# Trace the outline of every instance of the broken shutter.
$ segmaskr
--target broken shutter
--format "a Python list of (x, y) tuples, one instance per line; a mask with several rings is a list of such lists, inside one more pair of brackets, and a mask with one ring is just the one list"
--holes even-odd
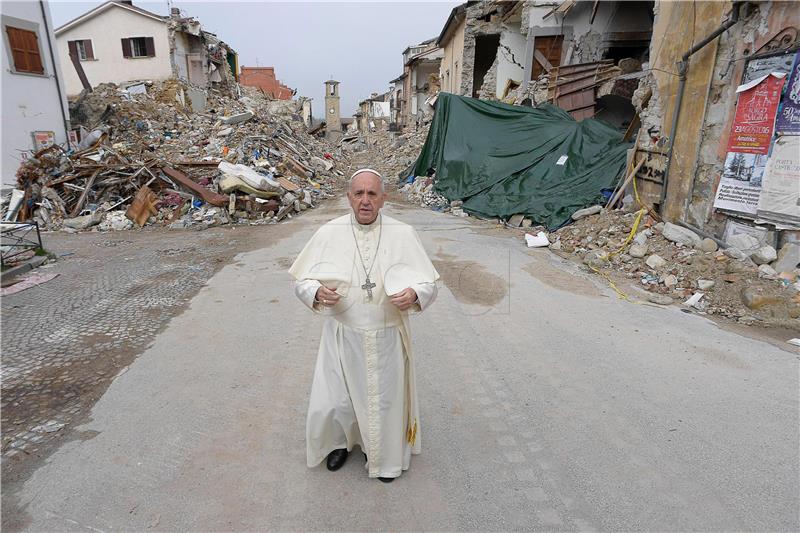
[(88, 60), (94, 60), (93, 49), (91, 40), (84, 40), (84, 46), (86, 58)]
[(68, 41), (68, 48), (70, 57), (74, 56), (75, 57), (80, 58), (79, 53), (77, 45), (77, 41)]
[(132, 56), (131, 43), (131, 39), (127, 38), (126, 38), (121, 39), (121, 40), (123, 55), (123, 57), (127, 58), (131, 58)]
[(14, 61), (14, 67), (16, 71), (43, 74), (44, 72), (39, 50), (38, 42), (38, 38), (35, 32), (7, 26), (6, 28), (9, 39), (9, 43)]
[(145, 46), (146, 56), (149, 57), (154, 57), (155, 55), (154, 38), (150, 37), (146, 37), (145, 40)]

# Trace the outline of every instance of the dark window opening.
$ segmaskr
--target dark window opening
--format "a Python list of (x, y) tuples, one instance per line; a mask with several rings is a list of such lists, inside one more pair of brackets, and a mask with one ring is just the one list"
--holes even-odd
[(478, 92), (483, 84), (484, 78), (495, 59), (500, 42), (500, 34), (494, 34), (492, 35), (480, 35), (475, 37), (475, 54), (473, 74), (473, 78), (472, 97), (478, 97)]
[(70, 55), (76, 55), (81, 61), (94, 60), (93, 49), (91, 40), (76, 40), (74, 41), (68, 41), (68, 47)]
[(121, 39), (123, 52), (123, 56), (127, 58), (154, 57), (155, 55), (154, 39), (151, 37), (136, 37), (132, 38)]

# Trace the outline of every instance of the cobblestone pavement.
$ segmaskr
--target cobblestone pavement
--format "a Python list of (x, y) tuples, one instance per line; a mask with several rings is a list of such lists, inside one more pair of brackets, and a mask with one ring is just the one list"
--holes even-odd
[(68, 428), (80, 422), (114, 377), (123, 372), (173, 316), (181, 312), (184, 306), (219, 268), (230, 261), (236, 253), (262, 246), (287, 230), (279, 226), (211, 228), (203, 231), (175, 231), (161, 230), (74, 234), (52, 233), (43, 235), (46, 249), (60, 256), (58, 262), (41, 267), (39, 272), (61, 274), (51, 282), (2, 298), (2, 458), (4, 483), (24, 475), (26, 463), (46, 455), (49, 448), (67, 434)]

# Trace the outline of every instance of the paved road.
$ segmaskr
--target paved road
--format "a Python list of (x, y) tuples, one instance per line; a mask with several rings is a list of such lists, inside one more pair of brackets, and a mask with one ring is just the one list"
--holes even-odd
[(107, 390), (84, 425), (32, 475), (17, 494), (30, 530), (697, 530), (798, 530), (798, 354), (722, 330), (710, 321), (672, 309), (625, 304), (544, 250), (529, 250), (501, 231), (450, 216), (395, 205), (390, 212), (416, 225), (443, 278), (439, 300), (427, 314), (413, 319), (423, 420), (423, 454), (414, 458), (411, 470), (390, 486), (367, 478), (361, 460), (353, 457), (339, 473), (304, 467), (304, 414), (321, 322), (294, 299), (286, 269), (318, 223), (344, 212), (342, 202), (292, 221), (297, 231), (224, 267)]

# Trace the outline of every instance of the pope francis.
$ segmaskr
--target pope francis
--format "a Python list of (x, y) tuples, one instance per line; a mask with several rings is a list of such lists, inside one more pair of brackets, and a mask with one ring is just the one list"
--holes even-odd
[(325, 316), (312, 387), (307, 418), (307, 463), (311, 468), (327, 459), (328, 470), (336, 470), (343, 465), (354, 446), (358, 445), (366, 456), (368, 476), (389, 483), (409, 468), (411, 454), (420, 454), (420, 427), (408, 315), (409, 311), (420, 312), (429, 306), (436, 298), (438, 274), (428, 258), (414, 228), (380, 213), (386, 197), (380, 173), (370, 169), (360, 169), (349, 180), (347, 196), (353, 212), (324, 224), (305, 246), (289, 270), (296, 281), (295, 291), (299, 299), (313, 311)]

